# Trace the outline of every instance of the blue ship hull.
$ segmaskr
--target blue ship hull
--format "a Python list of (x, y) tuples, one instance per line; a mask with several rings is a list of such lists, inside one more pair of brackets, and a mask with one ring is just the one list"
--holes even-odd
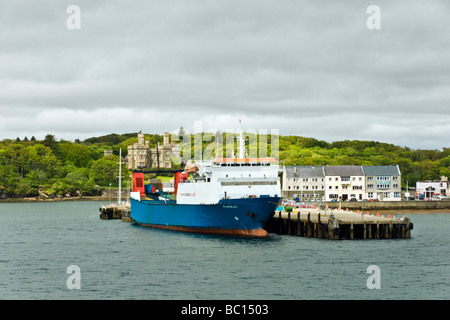
[(198, 233), (235, 235), (257, 237), (264, 237), (268, 234), (263, 228), (275, 211), (281, 199), (280, 197), (261, 197), (257, 198), (225, 199), (220, 200), (218, 204), (177, 204), (173, 201), (146, 200), (138, 201), (131, 198), (131, 217), (138, 225), (179, 231)]

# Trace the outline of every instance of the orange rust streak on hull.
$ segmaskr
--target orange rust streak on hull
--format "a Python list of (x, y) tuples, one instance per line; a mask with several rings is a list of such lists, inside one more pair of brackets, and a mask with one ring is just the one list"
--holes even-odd
[(209, 234), (226, 235), (235, 236), (258, 237), (264, 238), (268, 236), (268, 232), (262, 228), (256, 229), (231, 229), (209, 228), (205, 228), (187, 227), (181, 226), (159, 225), (145, 224), (139, 223), (140, 226), (176, 231), (192, 233)]

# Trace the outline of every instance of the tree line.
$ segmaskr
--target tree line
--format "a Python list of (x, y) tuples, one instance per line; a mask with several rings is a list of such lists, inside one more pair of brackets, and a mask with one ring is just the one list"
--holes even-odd
[(51, 198), (58, 197), (67, 197), (101, 195), (104, 185), (117, 185), (119, 166), (119, 156), (115, 154), (104, 156), (104, 150), (111, 147), (85, 143), (65, 141), (57, 141), (54, 135), (48, 134), (44, 140), (29, 139), (4, 140), (0, 142), (0, 197), (4, 198), (9, 197), (13, 198), (32, 197), (38, 196)]
[(312, 138), (308, 138), (295, 136), (280, 137), (279, 149), (280, 151), (280, 159), (283, 160), (285, 165), (306, 165), (310, 166), (321, 165), (399, 165), (402, 175), (402, 186), (405, 187), (407, 181), (410, 186), (414, 186), (417, 181), (432, 180), (440, 180), (441, 176), (450, 177), (450, 148), (444, 148), (441, 150), (432, 150), (412, 149), (408, 147), (402, 147), (391, 144), (374, 141), (366, 141), (352, 140), (338, 141), (330, 143)]
[[(57, 141), (54, 135), (48, 134), (43, 140), (29, 139), (6, 139), (0, 142), (0, 198), (13, 197), (66, 197), (100, 195), (107, 186), (117, 186), (119, 171), (119, 149), (121, 148), (123, 157), (127, 156), (127, 146), (137, 141), (137, 133), (119, 135), (113, 134), (81, 141), (77, 138), (74, 142), (62, 140)], [(278, 158), (286, 165), (399, 165), (402, 175), (402, 186), (408, 182), (410, 187), (420, 180), (438, 180), (442, 176), (450, 177), (450, 147), (442, 150), (427, 150), (413, 149), (380, 142), (352, 140), (329, 142), (306, 137), (294, 136), (278, 136)], [(162, 135), (146, 135), (146, 140), (150, 140), (150, 147), (154, 148), (158, 141), (162, 143)], [(259, 149), (258, 138), (250, 140), (249, 150)], [(112, 149), (112, 154), (107, 156), (103, 155), (105, 149)], [(124, 164), (121, 174), (127, 178), (128, 174)], [(270, 138), (261, 140), (266, 141), (268, 150), (271, 146)], [(203, 151), (211, 141), (202, 144)], [(192, 148), (194, 148), (194, 136), (192, 136)], [(237, 143), (234, 149), (237, 153)], [(267, 154), (271, 154), (269, 149)]]

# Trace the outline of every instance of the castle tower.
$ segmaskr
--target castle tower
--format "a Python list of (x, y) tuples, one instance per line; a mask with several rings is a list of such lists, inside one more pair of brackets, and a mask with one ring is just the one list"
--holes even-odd
[(164, 133), (163, 137), (164, 135), (163, 145), (165, 146), (169, 145), (169, 139), (170, 135), (169, 132), (164, 132)]
[(127, 168), (130, 169), (144, 168), (149, 166), (149, 141), (145, 141), (145, 135), (139, 131), (138, 136), (138, 142), (128, 146), (128, 159)]
[(138, 145), (144, 145), (145, 136), (144, 134), (140, 132), (139, 134), (138, 132)]

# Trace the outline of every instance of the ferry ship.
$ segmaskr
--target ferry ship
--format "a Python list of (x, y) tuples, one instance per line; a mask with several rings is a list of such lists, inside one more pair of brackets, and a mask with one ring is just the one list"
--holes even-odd
[[(273, 158), (244, 158), (244, 148), (242, 130), (239, 137), (240, 141), (239, 158), (219, 158), (209, 161), (197, 161), (187, 164), (184, 171), (175, 173), (174, 186), (174, 194), (177, 200), (171, 200), (156, 192), (148, 193), (145, 197), (143, 192), (133, 192), (131, 199), (131, 217), (138, 225), (194, 233), (234, 235), (235, 236), (266, 237), (268, 233), (263, 227), (273, 215), (281, 200), (281, 192), (279, 175), (280, 167), (278, 161)], [(142, 181), (135, 181), (135, 187), (142, 187)]]

